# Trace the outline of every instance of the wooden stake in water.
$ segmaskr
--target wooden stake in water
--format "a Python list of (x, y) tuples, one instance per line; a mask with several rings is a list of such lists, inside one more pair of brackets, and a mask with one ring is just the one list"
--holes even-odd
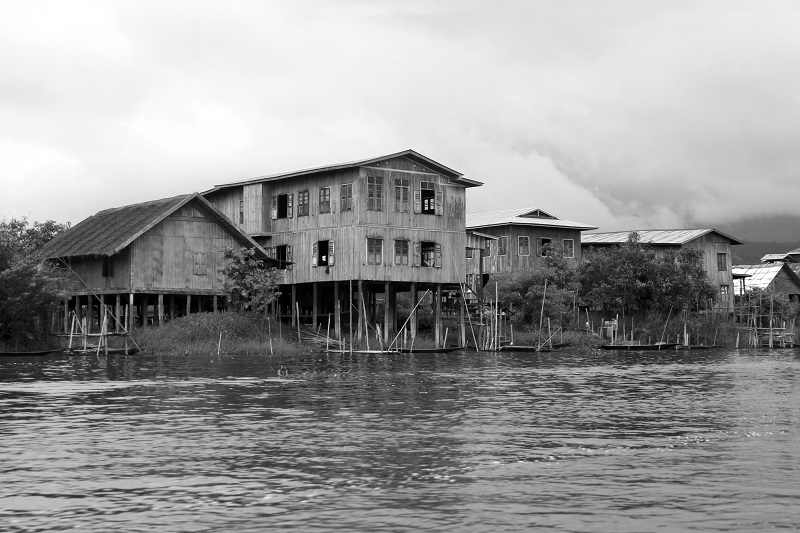
[(218, 344), (218, 349), (217, 356), (220, 356), (221, 350), (221, 346), (222, 334), (223, 336), (222, 332), (220, 332)]
[(271, 323), (269, 317), (267, 318), (268, 326), (269, 341), (270, 347), (270, 352), (272, 356), (274, 354), (273, 349), (273, 343), (271, 331)]

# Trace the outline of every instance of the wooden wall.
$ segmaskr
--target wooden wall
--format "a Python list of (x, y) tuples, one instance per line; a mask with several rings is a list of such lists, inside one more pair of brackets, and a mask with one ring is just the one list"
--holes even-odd
[[(493, 241), (491, 245), (491, 254), (484, 258), (484, 273), (491, 273), (527, 270), (542, 267), (543, 259), (537, 252), (538, 239), (547, 238), (551, 239), (551, 245), (558, 246), (562, 244), (564, 239), (573, 239), (575, 258), (568, 259), (568, 263), (575, 267), (581, 262), (581, 234), (580, 230), (539, 226), (507, 225), (498, 227), (481, 228), (476, 231), (499, 237), (508, 236), (506, 255), (498, 255), (498, 241)], [(529, 255), (519, 255), (518, 236), (527, 236), (529, 240)]]
[(223, 278), (219, 270), (224, 267), (223, 252), (226, 247), (239, 247), (239, 242), (215, 221), (209, 218), (192, 204), (187, 204), (141, 236), (130, 246), (132, 258), (132, 290), (171, 291), (201, 293), (222, 293)]
[(103, 268), (104, 258), (100, 256), (94, 257), (78, 257), (70, 259), (69, 264), (72, 270), (69, 289), (71, 292), (84, 293), (90, 289), (96, 292), (112, 292), (116, 291), (127, 292), (130, 288), (130, 255), (128, 248), (110, 257), (110, 276), (103, 276)]
[[(464, 253), (465, 243), (465, 187), (452, 183), (448, 178), (406, 158), (400, 157), (371, 166), (330, 171), (234, 187), (209, 194), (207, 198), (237, 224), (239, 219), (239, 198), (244, 200), (244, 228), (250, 235), (268, 233), (271, 237), (260, 240), (267, 249), (291, 244), (293, 266), (286, 273), (286, 283), (305, 283), (314, 281), (357, 280), (445, 283), (459, 283), (465, 275)], [(412, 256), (414, 242), (429, 241), (441, 244), (443, 268), (394, 266), (394, 239), (409, 240)], [(421, 181), (434, 182), (442, 197), (441, 214), (414, 213), (414, 191), (419, 189)], [(334, 265), (327, 269), (312, 266), (313, 244), (323, 240), (334, 240)], [(368, 176), (383, 177), (383, 210), (367, 210)], [(281, 194), (292, 194), (292, 217), (272, 219), (272, 197)], [(383, 265), (368, 265), (366, 257), (367, 238), (383, 238)], [(409, 201), (407, 211), (398, 211), (395, 199), (394, 178), (409, 179)], [(352, 183), (352, 210), (341, 210), (341, 185)], [(331, 213), (320, 213), (319, 190), (330, 186)], [(299, 216), (299, 192), (309, 191), (309, 211), (307, 216)]]

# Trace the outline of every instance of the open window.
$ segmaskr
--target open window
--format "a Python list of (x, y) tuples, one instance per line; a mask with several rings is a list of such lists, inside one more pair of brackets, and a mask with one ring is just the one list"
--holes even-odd
[(415, 243), (415, 263), (421, 267), (434, 267), (441, 268), (442, 264), (442, 258), (441, 245), (438, 243), (427, 241), (423, 241)]
[(330, 240), (321, 240), (314, 243), (312, 253), (312, 265), (316, 267), (319, 266), (334, 266), (334, 241)]
[(426, 181), (421, 181), (419, 189), (414, 190), (414, 212), (420, 214), (439, 215), (443, 215), (443, 191), (437, 190), (434, 182)]
[(272, 196), (272, 220), (278, 219), (293, 218), (293, 194), (279, 194)]
[(540, 238), (538, 243), (538, 247), (537, 251), (539, 256), (544, 257), (549, 255), (550, 250), (552, 242), (552, 239), (548, 238)]

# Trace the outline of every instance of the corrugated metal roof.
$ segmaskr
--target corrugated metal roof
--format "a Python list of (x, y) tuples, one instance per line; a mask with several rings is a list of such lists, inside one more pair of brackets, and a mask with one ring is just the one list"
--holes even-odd
[(254, 247), (265, 257), (265, 251), (222, 213), (197, 193), (185, 195), (103, 210), (70, 228), (46, 244), (40, 252), (42, 257), (48, 259), (84, 256), (109, 256), (121, 251), (142, 234), (184, 205), (195, 200), (209, 217), (215, 220), (224, 227), (242, 243)]
[(783, 268), (783, 263), (766, 263), (768, 264), (748, 265), (737, 265), (732, 267), (732, 275), (740, 277), (747, 277), (746, 284), (747, 288), (759, 288), (763, 289), (768, 287)]
[(786, 261), (790, 261), (792, 262), (795, 260), (788, 254), (767, 254), (761, 258), (760, 261), (763, 262)]
[[(532, 226), (555, 227), (569, 229), (577, 229), (583, 231), (597, 229), (597, 227), (582, 223), (567, 220), (563, 220), (546, 211), (535, 208), (524, 208), (518, 209), (472, 214), (467, 214), (466, 219), (466, 229), (476, 229), (495, 226), (510, 225), (527, 225)], [(552, 218), (546, 218), (531, 216), (525, 216), (541, 210), (542, 214), (554, 217)]]
[(473, 187), (483, 185), (481, 182), (464, 178), (461, 173), (443, 165), (413, 150), (409, 149), (396, 153), (378, 157), (310, 168), (293, 171), (262, 176), (246, 180), (217, 185), (202, 194), (207, 194), (214, 191), (231, 187), (289, 178), (323, 172), (328, 172), (338, 170), (370, 165), (398, 157), (407, 157), (424, 165), (432, 167), (455, 182), (468, 187)]
[(582, 235), (582, 245), (604, 244), (620, 244), (628, 241), (630, 233), (635, 231), (639, 236), (640, 243), (655, 245), (682, 245), (704, 236), (709, 233), (714, 232), (728, 240), (733, 245), (744, 243), (713, 228), (706, 229), (684, 229), (662, 230), (631, 230), (615, 232), (595, 233), (591, 233)]

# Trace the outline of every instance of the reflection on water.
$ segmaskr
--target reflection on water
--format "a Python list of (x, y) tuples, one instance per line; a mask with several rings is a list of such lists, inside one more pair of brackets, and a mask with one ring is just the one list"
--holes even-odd
[[(800, 404), (800, 353), (787, 350), (771, 352), (728, 352), (488, 354), (309, 356), (293, 359), (276, 356), (169, 357), (153, 356), (60, 356), (37, 359), (0, 358), (0, 519), (4, 531), (40, 531), (75, 528), (87, 531), (262, 531), (266, 529), (309, 531), (521, 531), (539, 527), (570, 531), (731, 530), (746, 531), (795, 526), (798, 522), (800, 443), (797, 433)], [(293, 372), (288, 380), (276, 377), (281, 363)]]

